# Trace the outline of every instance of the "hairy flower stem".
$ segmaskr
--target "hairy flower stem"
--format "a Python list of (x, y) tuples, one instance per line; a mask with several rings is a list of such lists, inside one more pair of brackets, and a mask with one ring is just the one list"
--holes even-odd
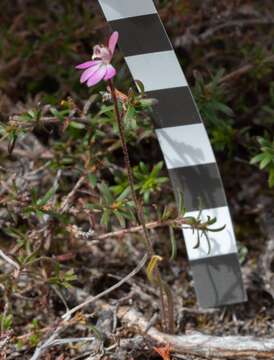
[(141, 225), (142, 226), (145, 238), (147, 250), (150, 257), (153, 256), (154, 250), (153, 252), (153, 247), (149, 237), (148, 231), (146, 227), (143, 212), (142, 206), (137, 197), (134, 187), (134, 181), (132, 167), (130, 162), (128, 150), (125, 137), (125, 131), (123, 121), (121, 117), (120, 112), (118, 106), (118, 101), (113, 83), (110, 79), (109, 84), (111, 95), (113, 100), (115, 113), (118, 126), (119, 130), (119, 134), (122, 146), (124, 157), (125, 164), (132, 198), (134, 202), (136, 208), (138, 220)]
[[(134, 181), (132, 167), (130, 161), (125, 135), (125, 130), (123, 120), (120, 113), (118, 105), (118, 101), (115, 90), (114, 85), (112, 80), (109, 80), (109, 86), (112, 98), (114, 105), (114, 109), (119, 130), (119, 134), (122, 147), (127, 174), (129, 184), (132, 198), (134, 202), (136, 208), (137, 216), (139, 222), (142, 227), (144, 234), (145, 242), (149, 256), (151, 257), (155, 255), (152, 242), (149, 236), (148, 230), (146, 226), (143, 209), (142, 205), (138, 199), (134, 187)], [(156, 265), (155, 270), (155, 277), (159, 279), (158, 283), (159, 287), (160, 295), (160, 306), (163, 328), (164, 331), (173, 332), (173, 310), (172, 312), (167, 304), (167, 310), (166, 307), (164, 298), (165, 290), (165, 284), (162, 280), (158, 265)]]

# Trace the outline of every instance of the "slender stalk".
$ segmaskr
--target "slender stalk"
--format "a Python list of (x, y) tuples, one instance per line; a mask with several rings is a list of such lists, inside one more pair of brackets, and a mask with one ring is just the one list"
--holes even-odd
[(135, 204), (138, 219), (143, 229), (144, 234), (147, 248), (149, 255), (152, 256), (154, 252), (153, 248), (145, 223), (142, 206), (137, 197), (134, 187), (134, 179), (127, 146), (125, 136), (125, 131), (124, 124), (122, 120), (118, 106), (118, 101), (113, 83), (110, 79), (109, 84), (111, 95), (113, 100), (115, 113), (118, 126), (119, 130), (119, 133), (123, 151), (125, 164), (132, 198)]
[[(145, 241), (148, 253), (151, 258), (154, 254), (155, 255), (152, 242), (149, 236), (148, 230), (146, 226), (142, 205), (138, 199), (134, 187), (134, 181), (132, 167), (130, 161), (125, 135), (125, 130), (123, 120), (120, 113), (118, 105), (118, 101), (115, 90), (112, 80), (109, 80), (109, 86), (111, 94), (113, 100), (116, 119), (118, 125), (120, 138), (122, 147), (127, 174), (129, 184), (132, 198), (135, 204), (138, 220), (142, 227), (144, 234)], [(173, 317), (173, 311), (170, 311), (169, 304), (167, 304), (167, 310), (164, 298), (165, 290), (165, 284), (162, 280), (158, 265), (155, 265), (155, 276), (159, 279), (158, 284), (159, 285), (160, 307), (163, 329), (165, 331), (173, 332), (173, 326), (169, 325), (174, 322)]]

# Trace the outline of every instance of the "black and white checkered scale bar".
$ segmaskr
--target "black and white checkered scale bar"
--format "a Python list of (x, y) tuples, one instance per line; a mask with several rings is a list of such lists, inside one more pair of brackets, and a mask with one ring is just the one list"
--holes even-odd
[(203, 204), (202, 216), (206, 221), (207, 215), (218, 218), (216, 226), (227, 225), (224, 231), (209, 234), (212, 249), (208, 255), (208, 245), (204, 235), (201, 239), (200, 247), (196, 249), (192, 248), (197, 240), (197, 235), (188, 229), (183, 230), (187, 251), (199, 304), (203, 307), (211, 307), (242, 302), (247, 299), (243, 285), (234, 232), (224, 190), (214, 154), (205, 128), (178, 60), (152, 0), (98, 0), (105, 16), (113, 31), (119, 31), (119, 45), (125, 56), (125, 60), (134, 79), (141, 80), (149, 97), (159, 100), (154, 110), (154, 121), (157, 135), (175, 193), (183, 192), (187, 212), (186, 216), (198, 216), (200, 204)]

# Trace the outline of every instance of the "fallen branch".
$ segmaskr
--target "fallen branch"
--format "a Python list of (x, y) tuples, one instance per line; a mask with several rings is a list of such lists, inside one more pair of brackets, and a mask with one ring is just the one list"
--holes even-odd
[[(117, 313), (117, 315), (120, 321), (137, 332), (142, 333), (148, 337), (157, 345), (166, 344), (170, 345), (172, 352), (180, 354), (184, 354), (200, 356), (206, 358), (211, 359), (215, 357), (219, 358), (236, 359), (242, 359), (250, 357), (260, 359), (274, 359), (274, 338), (257, 338), (250, 336), (226, 336), (220, 337), (216, 336), (206, 335), (196, 332), (185, 335), (170, 335), (161, 332), (154, 327), (150, 327), (146, 333), (148, 322), (139, 312), (132, 308), (126, 307), (120, 307)], [(105, 305), (107, 308), (109, 305)]]
[[(247, 64), (232, 72), (224, 76), (219, 79), (218, 84), (222, 84), (226, 82), (237, 80), (239, 77), (244, 75), (259, 65), (257, 64)], [(274, 55), (272, 55), (270, 56), (265, 58), (260, 64), (265, 64), (269, 63), (274, 62)]]
[[(146, 228), (150, 230), (155, 229), (160, 227), (177, 226), (178, 226), (180, 229), (182, 225), (189, 225), (189, 221), (185, 218), (178, 218), (174, 219), (170, 219), (165, 221), (159, 221), (161, 220), (146, 223)], [(116, 237), (121, 237), (126, 235), (143, 231), (143, 227), (140, 225), (129, 228), (119, 230), (99, 235), (94, 235), (94, 239), (99, 240), (105, 240), (109, 238)]]

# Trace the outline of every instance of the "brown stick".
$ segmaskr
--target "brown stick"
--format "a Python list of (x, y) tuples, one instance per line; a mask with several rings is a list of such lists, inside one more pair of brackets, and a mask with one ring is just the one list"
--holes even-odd
[(208, 335), (196, 332), (185, 335), (170, 335), (161, 332), (154, 327), (150, 327), (148, 331), (144, 331), (148, 328), (148, 322), (139, 312), (132, 308), (122, 307), (118, 311), (117, 316), (123, 323), (137, 332), (142, 333), (149, 337), (152, 341), (158, 345), (169, 344), (173, 353), (201, 356), (208, 359), (216, 358), (239, 359), (249, 358), (247, 357), (266, 359), (274, 359), (274, 338), (257, 338), (250, 336), (225, 336), (221, 337)]
[[(247, 64), (235, 70), (228, 74), (224, 76), (219, 79), (218, 84), (222, 84), (227, 82), (236, 80), (240, 77), (246, 74), (257, 66), (256, 64)], [(274, 61), (274, 55), (271, 55), (263, 60), (262, 63), (263, 64), (270, 63)], [(209, 85), (211, 84), (207, 85), (207, 88), (211, 86)]]
[(94, 296), (90, 296), (82, 303), (67, 311), (62, 317), (64, 320), (70, 319), (71, 315), (80, 310), (84, 307), (93, 303), (103, 297), (107, 295), (117, 289), (138, 273), (144, 266), (148, 258), (148, 254), (146, 253), (134, 269), (127, 275), (118, 282), (109, 288), (98, 294)]
[[(112, 237), (121, 237), (127, 234), (133, 234), (131, 233), (141, 232), (143, 229), (142, 225), (138, 225), (130, 228), (118, 230), (113, 232), (107, 233), (97, 236), (93, 237), (97, 240), (105, 240)], [(185, 224), (186, 225), (188, 224), (186, 220), (178, 218), (176, 219), (172, 219), (164, 221), (155, 221), (146, 223), (146, 228), (151, 230), (154, 229), (161, 227), (176, 226), (180, 227)]]
[(85, 177), (84, 175), (80, 177), (75, 185), (68, 195), (66, 196), (61, 205), (60, 210), (61, 214), (62, 214), (68, 210), (70, 203), (72, 200), (74, 196), (77, 191), (81, 186), (84, 182), (85, 181)]

